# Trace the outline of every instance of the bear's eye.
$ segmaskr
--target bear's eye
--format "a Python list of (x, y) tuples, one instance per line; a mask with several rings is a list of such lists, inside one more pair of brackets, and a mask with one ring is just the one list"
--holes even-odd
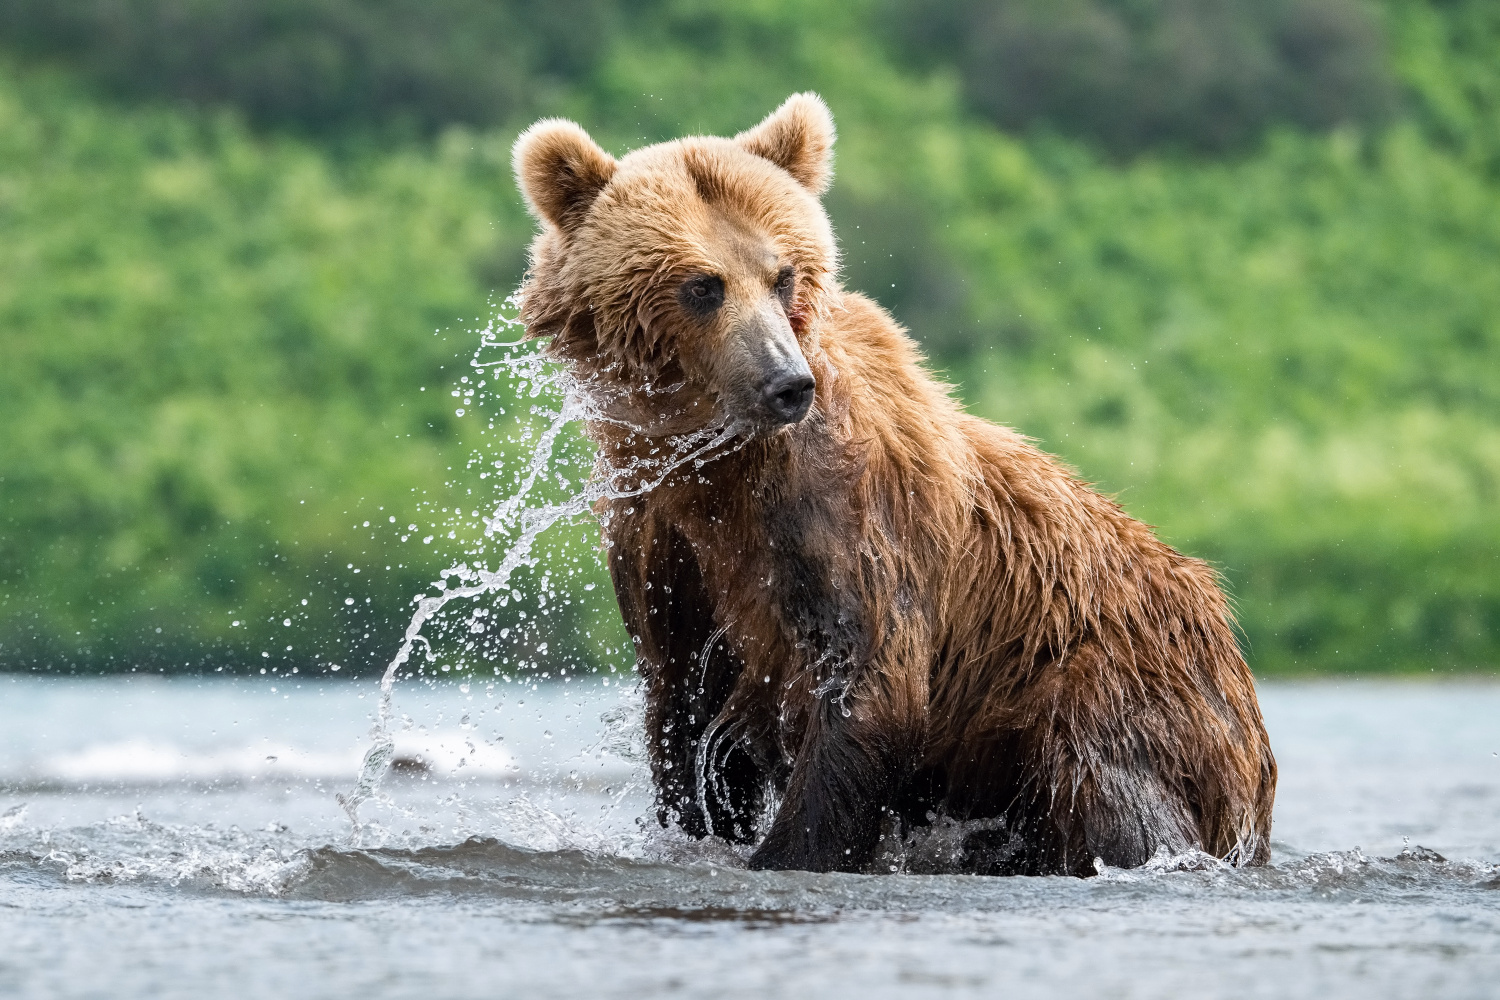
[(774, 288), (785, 309), (790, 309), (795, 289), (795, 270), (790, 267), (785, 267), (779, 273)]
[(706, 315), (715, 311), (724, 303), (724, 282), (718, 276), (706, 275), (698, 275), (690, 278), (681, 285), (678, 294), (679, 302), (689, 311), (699, 315)]

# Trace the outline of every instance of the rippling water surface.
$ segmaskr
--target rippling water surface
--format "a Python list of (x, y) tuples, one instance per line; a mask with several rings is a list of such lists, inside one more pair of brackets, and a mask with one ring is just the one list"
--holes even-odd
[(1198, 857), (1160, 858), (1140, 871), (1105, 870), (1097, 879), (750, 873), (730, 848), (684, 842), (643, 821), (650, 799), (633, 746), (637, 712), (628, 689), (592, 681), (532, 689), (513, 684), (405, 684), (396, 690), (397, 767), (353, 830), (333, 796), (351, 786), (368, 742), (375, 692), (363, 684), (142, 679), (80, 680), (0, 677), (0, 995), (133, 997), (642, 996), (953, 996), (1500, 997), (1500, 685), (1383, 683), (1264, 685), (1261, 698), (1282, 771), (1270, 867), (1235, 872)]

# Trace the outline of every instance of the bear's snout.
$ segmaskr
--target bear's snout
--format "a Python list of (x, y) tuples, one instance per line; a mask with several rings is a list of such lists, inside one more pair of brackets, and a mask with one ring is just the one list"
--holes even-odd
[(778, 374), (767, 381), (761, 390), (762, 401), (765, 408), (776, 420), (784, 424), (796, 423), (806, 415), (814, 399), (816, 383), (810, 373), (804, 371)]
[(795, 424), (807, 415), (815, 399), (816, 381), (810, 366), (780, 305), (771, 300), (734, 318), (730, 323), (728, 344), (720, 357), (723, 366), (717, 374), (723, 397), (732, 415), (764, 429)]

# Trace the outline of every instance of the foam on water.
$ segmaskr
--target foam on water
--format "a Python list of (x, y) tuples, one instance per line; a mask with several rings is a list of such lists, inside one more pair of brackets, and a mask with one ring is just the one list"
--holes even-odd
[[(883, 877), (744, 870), (744, 852), (720, 844), (707, 849), (666, 834), (639, 841), (634, 851), (620, 852), (616, 842), (596, 832), (558, 826), (555, 814), (537, 813), (552, 830), (527, 847), (493, 837), (472, 837), (455, 844), (402, 848), (300, 847), (286, 828), (243, 830), (155, 823), (138, 810), (71, 832), (8, 829), (0, 855), (0, 867), (22, 865), (69, 882), (104, 884), (134, 882), (233, 894), (343, 902), (402, 896), (444, 895), (621, 907), (714, 908), (724, 913), (782, 908), (812, 893), (819, 906), (837, 909), (963, 911), (1014, 898), (1017, 885), (1048, 896), (1073, 893), (1083, 884), (1070, 878), (992, 879), (953, 875)], [(1236, 868), (1203, 853), (1160, 854), (1141, 869), (1123, 870), (1102, 866), (1086, 892), (1110, 894), (1115, 886), (1154, 894), (1326, 899), (1333, 893), (1384, 901), (1411, 898), (1499, 906), (1500, 865), (1464, 859), (1451, 860), (1418, 845), (1390, 857), (1370, 857), (1357, 849), (1306, 855), (1258, 868)]]

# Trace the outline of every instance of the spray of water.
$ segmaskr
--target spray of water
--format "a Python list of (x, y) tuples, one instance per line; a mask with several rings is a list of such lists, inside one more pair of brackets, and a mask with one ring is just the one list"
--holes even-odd
[[(693, 431), (665, 437), (648, 457), (635, 458), (622, 467), (608, 464), (600, 455), (582, 489), (562, 501), (544, 502), (533, 497), (538, 483), (563, 479), (553, 467), (557, 441), (571, 423), (621, 423), (608, 404), (615, 389), (581, 379), (570, 368), (546, 358), (537, 347), (521, 338), (518, 295), (508, 297), (493, 321), (483, 331), (471, 367), (492, 377), (510, 379), (517, 397), (560, 396), (561, 404), (538, 439), (513, 492), (499, 501), (491, 514), (483, 519), (485, 537), (509, 541), (494, 568), (458, 562), (445, 571), (439, 593), (419, 596), (401, 644), (382, 675), (376, 718), (355, 788), (337, 799), (348, 815), (356, 840), (361, 830), (359, 806), (375, 796), (395, 754), (395, 739), (391, 728), (393, 691), (400, 671), (420, 648), (427, 663), (437, 658), (424, 629), (451, 602), (509, 593), (511, 577), (519, 567), (533, 565), (533, 549), (539, 536), (554, 525), (593, 512), (599, 501), (635, 497), (652, 491), (681, 469), (699, 467), (736, 449), (745, 439), (741, 427), (722, 420)], [(494, 620), (474, 620), (471, 631), (494, 628)], [(450, 576), (460, 581), (458, 586), (446, 585)]]

